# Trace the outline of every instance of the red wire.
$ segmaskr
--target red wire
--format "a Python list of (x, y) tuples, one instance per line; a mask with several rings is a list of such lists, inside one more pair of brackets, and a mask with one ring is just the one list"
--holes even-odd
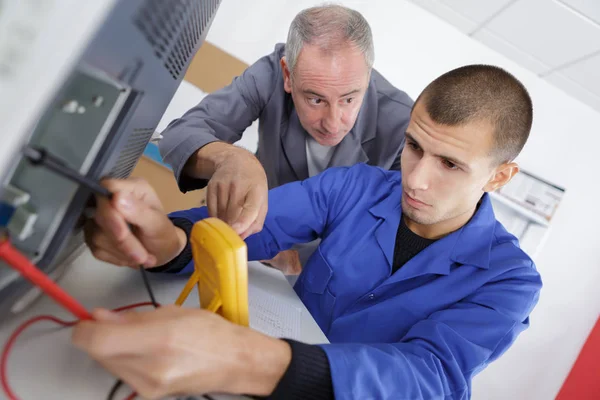
[(6, 237), (0, 240), (0, 258), (6, 261), (9, 266), (19, 272), (25, 278), (41, 289), (50, 297), (72, 313), (79, 319), (83, 320), (88, 319), (92, 319), (90, 313), (74, 298), (34, 265), (29, 259), (14, 248)]
[[(24, 277), (41, 289), (50, 297), (81, 320), (86, 320), (93, 319), (91, 315), (76, 299), (71, 296), (44, 273), (40, 270), (25, 256), (12, 246), (7, 237), (0, 237), (0, 259), (3, 259), (11, 267), (16, 270)], [(7, 376), (7, 369), (8, 357), (17, 339), (28, 327), (37, 322), (44, 321), (50, 321), (66, 327), (74, 326), (78, 321), (65, 321), (49, 315), (43, 315), (32, 318), (26, 321), (22, 324), (12, 333), (4, 347), (0, 361), (0, 377), (2, 388), (10, 400), (19, 400), (10, 387)], [(151, 305), (160, 306), (151, 302), (144, 302), (120, 307), (113, 310), (117, 312), (139, 307)], [(132, 400), (136, 398), (137, 392), (133, 392), (124, 400)]]
[(61, 320), (52, 316), (47, 315), (43, 315), (30, 319), (21, 325), (13, 332), (8, 340), (2, 353), (0, 364), (0, 376), (3, 390), (10, 400), (17, 400), (17, 397), (9, 386), (6, 368), (9, 354), (16, 340), (21, 333), (31, 325), (40, 321), (51, 321), (63, 326), (70, 326), (74, 324), (74, 322)]
[[(12, 390), (9, 384), (7, 374), (8, 357), (18, 337), (29, 327), (35, 323), (43, 321), (53, 322), (61, 326), (70, 327), (80, 321), (65, 321), (50, 315), (42, 315), (40, 316), (34, 317), (24, 322), (13, 332), (4, 346), (0, 360), (0, 377), (3, 390), (8, 397), (9, 400), (18, 400), (18, 398)], [(150, 302), (142, 302), (115, 308), (113, 311), (117, 312), (140, 307), (154, 305)], [(135, 392), (128, 396), (126, 400), (133, 400), (136, 396)]]

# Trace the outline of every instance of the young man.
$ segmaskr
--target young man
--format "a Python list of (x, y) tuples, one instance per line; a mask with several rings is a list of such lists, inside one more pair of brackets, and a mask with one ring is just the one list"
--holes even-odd
[[(246, 239), (250, 259), (264, 259), (297, 243), (323, 239), (301, 274), (294, 288), (332, 344), (314, 345), (270, 338), (206, 312), (171, 307), (153, 312), (122, 316), (99, 310), (94, 322), (81, 322), (74, 332), (74, 342), (147, 397), (157, 397), (170, 393), (244, 393), (290, 399), (299, 399), (470, 398), (472, 377), (505, 352), (529, 323), (528, 317), (537, 301), (542, 283), (531, 259), (519, 248), (517, 240), (495, 219), (488, 193), (506, 184), (519, 169), (513, 161), (526, 143), (532, 123), (532, 104), (526, 89), (512, 76), (498, 67), (476, 65), (459, 68), (440, 76), (423, 91), (412, 110), (400, 173), (364, 165), (330, 169), (305, 181), (290, 183), (269, 192), (269, 209), (263, 231)], [(101, 199), (95, 224), (88, 231), (88, 242), (95, 256), (118, 265), (160, 266), (157, 270), (178, 273), (191, 271), (191, 257), (186, 235), (193, 223), (209, 215), (205, 208), (180, 211), (165, 217), (154, 193), (144, 182), (108, 181), (105, 185), (116, 194), (112, 204)], [(127, 222), (136, 226), (135, 236), (127, 229)]]

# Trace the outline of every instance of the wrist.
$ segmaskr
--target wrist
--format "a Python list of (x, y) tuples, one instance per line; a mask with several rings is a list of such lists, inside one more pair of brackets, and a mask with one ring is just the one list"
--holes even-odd
[(227, 145), (227, 147), (223, 147), (213, 159), (214, 165), (214, 172), (215, 172), (222, 168), (225, 169), (237, 166), (245, 169), (249, 168), (254, 164), (262, 169), (261, 165), (257, 158), (253, 154), (246, 150), (232, 145)]
[(175, 234), (177, 238), (177, 245), (175, 253), (174, 251), (174, 256), (171, 260), (179, 255), (183, 251), (187, 244), (188, 240), (187, 233), (181, 228), (177, 226), (175, 226)]
[(246, 156), (243, 153), (251, 154), (244, 150), (228, 143), (217, 141), (206, 144), (200, 148), (190, 159), (185, 167), (186, 173), (192, 177), (202, 179), (210, 179), (215, 172), (223, 165), (229, 164), (231, 160), (241, 156)]
[[(228, 393), (266, 396), (272, 393), (285, 373), (291, 361), (292, 354), (290, 345), (282, 340), (267, 336), (247, 328), (243, 328), (244, 339), (238, 342), (239, 346), (235, 370), (228, 380), (224, 391)], [(231, 380), (231, 376), (237, 377)]]
[(188, 240), (186, 232), (181, 228), (173, 224), (174, 232), (170, 236), (171, 240), (168, 252), (164, 253), (166, 258), (162, 260), (158, 260), (158, 266), (162, 266), (171, 262), (181, 254), (185, 248)]

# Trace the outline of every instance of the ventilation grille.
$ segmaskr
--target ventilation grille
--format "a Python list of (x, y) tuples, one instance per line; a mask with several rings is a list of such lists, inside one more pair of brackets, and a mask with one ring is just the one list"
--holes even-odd
[(173, 78), (177, 80), (184, 69), (205, 29), (216, 10), (221, 0), (147, 0), (134, 19), (134, 23), (138, 27), (154, 50), (156, 56), (160, 59)]
[(114, 178), (125, 178), (129, 176), (136, 165), (137, 161), (144, 151), (155, 129), (135, 129), (130, 137), (128, 142), (121, 152), (118, 161), (109, 175)]

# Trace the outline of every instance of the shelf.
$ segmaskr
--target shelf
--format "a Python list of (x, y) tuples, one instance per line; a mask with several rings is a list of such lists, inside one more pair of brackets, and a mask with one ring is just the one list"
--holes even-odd
[(518, 213), (529, 220), (543, 226), (547, 227), (551, 224), (545, 218), (538, 214), (522, 206), (499, 194), (492, 192), (488, 193), (492, 199), (508, 207), (514, 211)]

